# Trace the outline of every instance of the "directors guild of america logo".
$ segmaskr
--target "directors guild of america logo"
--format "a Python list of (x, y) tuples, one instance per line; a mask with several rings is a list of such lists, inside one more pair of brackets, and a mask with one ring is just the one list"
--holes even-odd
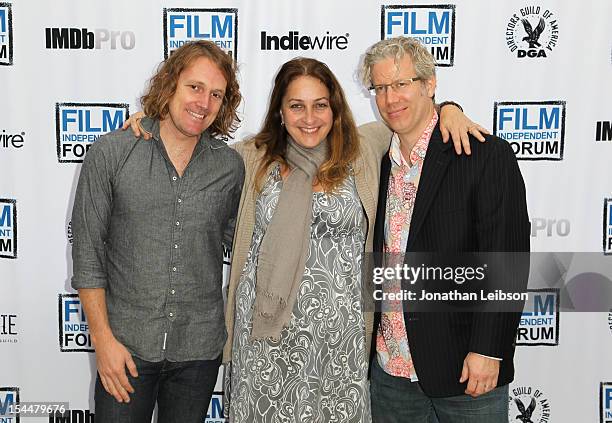
[(539, 6), (527, 6), (522, 8), (510, 18), (506, 28), (505, 37), (506, 43), (511, 52), (516, 54), (518, 58), (534, 58), (547, 57), (552, 52), (558, 41), (559, 35), (559, 28), (556, 15), (548, 9), (544, 9)]
[(509, 421), (513, 422), (516, 421), (536, 423), (547, 423), (551, 422), (551, 415), (550, 402), (543, 394), (541, 390), (528, 386), (520, 386), (511, 389), (509, 394)]

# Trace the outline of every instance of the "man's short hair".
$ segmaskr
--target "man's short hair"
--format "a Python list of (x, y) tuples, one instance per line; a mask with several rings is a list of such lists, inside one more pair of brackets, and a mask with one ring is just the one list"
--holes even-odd
[(396, 65), (399, 66), (399, 62), (405, 55), (409, 56), (414, 66), (416, 72), (416, 76), (424, 80), (428, 80), (435, 77), (435, 59), (428, 49), (418, 39), (399, 36), (393, 38), (382, 40), (369, 47), (364, 55), (360, 68), (360, 76), (364, 85), (368, 87), (372, 84), (371, 77), (371, 69), (373, 65), (387, 58), (393, 58)]
[(176, 50), (164, 61), (160, 64), (156, 73), (150, 80), (148, 90), (140, 99), (145, 114), (156, 119), (164, 119), (169, 111), (169, 101), (176, 91), (178, 80), (181, 72), (191, 65), (198, 58), (205, 57), (211, 60), (216, 65), (223, 75), (227, 83), (222, 105), (216, 118), (209, 128), (211, 135), (230, 136), (238, 128), (240, 121), (238, 117), (237, 110), (242, 98), (236, 74), (237, 68), (235, 63), (229, 54), (225, 52), (212, 42), (203, 40), (186, 43)]

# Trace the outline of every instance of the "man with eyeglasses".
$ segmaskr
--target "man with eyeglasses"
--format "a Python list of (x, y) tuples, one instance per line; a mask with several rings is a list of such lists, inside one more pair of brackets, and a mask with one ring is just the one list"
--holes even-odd
[[(365, 54), (361, 71), (364, 83), (369, 86), (382, 118), (393, 133), (389, 151), (382, 160), (380, 188), (374, 236), (374, 251), (384, 253), (387, 265), (393, 256), (415, 252), (448, 253), (484, 251), (513, 252), (529, 252), (529, 224), (523, 180), (514, 155), (508, 143), (488, 134), (486, 143), (479, 143), (470, 135), (471, 157), (457, 155), (442, 140), (434, 98), (436, 83), (434, 58), (420, 42), (412, 38), (399, 37), (375, 43)], [(405, 308), (395, 311), (386, 308), (375, 316), (371, 373), (371, 395), (373, 422), (378, 423), (417, 421), (421, 422), (482, 423), (508, 421), (508, 385), (513, 379), (514, 338), (521, 313), (432, 312), (417, 313)], [(526, 286), (528, 268), (514, 269), (519, 286)], [(396, 281), (393, 289), (404, 287)]]

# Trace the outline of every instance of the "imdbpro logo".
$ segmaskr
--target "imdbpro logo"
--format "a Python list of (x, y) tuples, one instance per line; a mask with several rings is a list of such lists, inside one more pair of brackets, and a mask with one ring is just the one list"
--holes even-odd
[(596, 121), (595, 141), (612, 141), (612, 121)]
[(135, 46), (135, 34), (131, 31), (120, 31), (105, 29), (94, 29), (90, 31), (86, 28), (45, 28), (45, 45), (46, 49), (71, 49), (75, 50), (84, 49), (86, 50), (108, 48), (112, 50), (120, 49), (127, 50), (132, 50)]

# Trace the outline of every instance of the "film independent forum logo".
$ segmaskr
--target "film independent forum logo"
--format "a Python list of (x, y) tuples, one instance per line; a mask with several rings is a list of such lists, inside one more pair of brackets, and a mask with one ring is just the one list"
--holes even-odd
[(443, 67), (449, 67), (454, 65), (455, 27), (455, 5), (447, 4), (437, 5), (381, 5), (381, 39), (386, 39), (398, 36), (412, 37), (417, 39), (430, 50), (436, 61), (436, 66)]
[(559, 28), (556, 14), (549, 10), (538, 6), (525, 6), (512, 15), (507, 25), (505, 35), (506, 43), (510, 51), (516, 54), (516, 58), (534, 58), (547, 57), (553, 50), (558, 42), (559, 32)]
[(0, 258), (17, 259), (17, 201), (14, 199), (0, 198)]
[(604, 255), (612, 255), (612, 198), (607, 198), (604, 200), (603, 223), (603, 249)]
[(164, 8), (163, 13), (164, 43), (164, 59), (168, 57), (172, 52), (187, 42), (201, 40), (211, 41), (237, 60), (238, 24), (238, 9), (234, 8)]
[(600, 395), (599, 400), (600, 410), (600, 423), (608, 423), (612, 422), (612, 382), (600, 382)]
[(10, 3), (0, 2), (0, 66), (9, 66), (13, 65), (13, 32), (12, 11), (12, 7)]
[(0, 389), (0, 422), (13, 423), (20, 423), (20, 418), (19, 414), (15, 415), (16, 414), (10, 413), (14, 410), (15, 406), (20, 405), (20, 387), (11, 386), (13, 387), (2, 386)]
[(520, 386), (510, 390), (509, 401), (509, 422), (519, 421), (525, 423), (547, 423), (551, 422), (550, 403), (547, 397), (538, 389), (528, 386)]

